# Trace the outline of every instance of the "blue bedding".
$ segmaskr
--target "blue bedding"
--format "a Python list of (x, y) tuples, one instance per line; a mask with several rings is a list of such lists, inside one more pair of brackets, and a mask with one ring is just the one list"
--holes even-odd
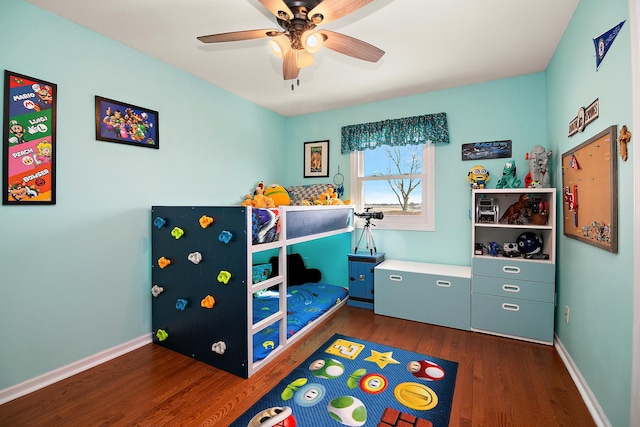
[[(319, 317), (347, 296), (347, 289), (339, 286), (316, 283), (307, 283), (302, 285), (288, 288), (287, 301), (287, 337), (289, 338), (309, 323)], [(279, 322), (275, 322), (254, 335), (253, 342), (253, 357), (255, 362), (265, 358), (279, 342)], [(253, 324), (258, 322), (277, 312), (279, 308), (279, 302), (278, 291), (265, 291), (253, 299)]]

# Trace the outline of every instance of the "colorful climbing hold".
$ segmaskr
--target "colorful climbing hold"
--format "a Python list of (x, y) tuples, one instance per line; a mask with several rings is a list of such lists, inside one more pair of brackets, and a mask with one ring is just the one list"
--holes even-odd
[(221, 271), (220, 271), (218, 276), (217, 279), (220, 282), (226, 284), (224, 285), (228, 284), (229, 281), (231, 277), (231, 273), (227, 271), (223, 270)]
[(156, 333), (156, 337), (157, 337), (159, 341), (163, 341), (167, 339), (169, 334), (164, 330), (162, 329), (158, 329)]
[(171, 235), (176, 239), (180, 239), (184, 234), (184, 230), (178, 227), (174, 227), (171, 232)]
[(214, 305), (215, 304), (215, 300), (211, 295), (207, 295), (201, 302), (201, 307), (211, 309)]
[(199, 222), (200, 225), (203, 229), (206, 228), (214, 222), (214, 218), (203, 215), (204, 216), (200, 217)]
[(184, 299), (177, 299), (176, 304), (176, 309), (182, 311), (187, 307), (188, 303), (188, 301)]
[(224, 353), (226, 350), (226, 343), (223, 341), (218, 341), (212, 345), (212, 351), (219, 354), (224, 354)]
[(154, 285), (151, 290), (153, 297), (156, 297), (164, 291), (164, 288), (157, 285)]
[(188, 255), (188, 260), (197, 265), (198, 264), (202, 261), (202, 254), (199, 252), (193, 252)]
[(230, 242), (233, 236), (231, 232), (224, 230), (220, 233), (218, 238), (220, 242), (227, 244)]
[(161, 257), (157, 262), (160, 268), (163, 269), (167, 266), (171, 264), (171, 263), (170, 259), (163, 257)]
[(161, 217), (156, 217), (154, 221), (153, 225), (159, 229), (163, 227), (166, 223), (165, 219), (164, 219)]

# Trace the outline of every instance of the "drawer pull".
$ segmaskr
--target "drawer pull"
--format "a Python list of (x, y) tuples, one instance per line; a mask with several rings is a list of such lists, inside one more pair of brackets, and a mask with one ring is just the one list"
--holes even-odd
[(513, 274), (519, 274), (520, 272), (520, 268), (515, 266), (503, 266), (502, 270), (504, 271), (502, 272)]
[(516, 285), (503, 284), (502, 289), (506, 292), (510, 292), (517, 293), (520, 291), (520, 287)]
[(503, 309), (507, 311), (512, 311), (516, 312), (519, 311), (520, 307), (519, 306), (515, 304), (503, 303), (502, 306)]
[(441, 280), (437, 280), (436, 283), (437, 286), (442, 287), (451, 287), (451, 282), (449, 281)]
[(400, 275), (391, 274), (389, 277), (389, 278), (391, 281), (395, 281), (399, 282), (403, 280), (402, 276)]

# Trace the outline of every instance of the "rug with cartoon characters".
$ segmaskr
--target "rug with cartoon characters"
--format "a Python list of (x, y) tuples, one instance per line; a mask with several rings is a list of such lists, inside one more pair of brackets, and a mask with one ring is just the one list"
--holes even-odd
[(232, 423), (230, 427), (299, 427), (364, 426), (381, 427), (402, 426), (425, 427), (448, 427), (458, 364), (454, 362), (363, 340), (336, 334), (240, 417)]

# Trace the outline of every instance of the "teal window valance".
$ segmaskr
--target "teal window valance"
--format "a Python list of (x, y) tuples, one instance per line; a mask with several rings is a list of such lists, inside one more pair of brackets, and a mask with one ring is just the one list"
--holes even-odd
[(433, 114), (361, 124), (351, 125), (342, 127), (341, 152), (346, 153), (353, 151), (363, 151), (367, 149), (373, 149), (383, 145), (398, 146), (423, 144), (428, 142), (442, 144), (449, 143), (449, 134), (446, 113)]

